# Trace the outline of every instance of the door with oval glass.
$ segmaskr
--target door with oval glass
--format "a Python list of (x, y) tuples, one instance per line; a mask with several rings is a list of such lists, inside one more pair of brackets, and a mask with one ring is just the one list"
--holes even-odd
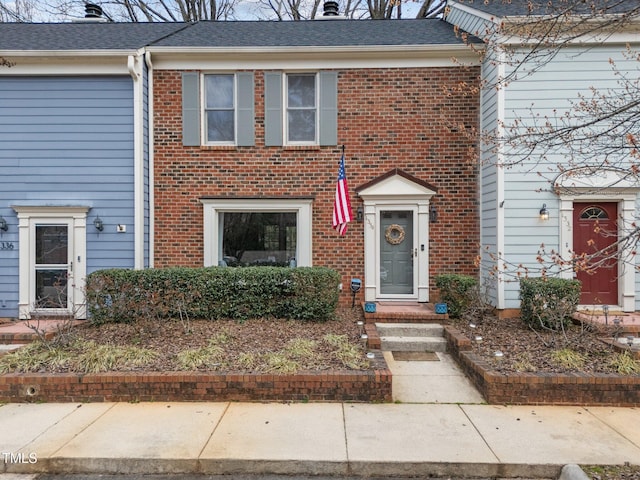
[(379, 293), (381, 297), (387, 297), (410, 298), (415, 296), (414, 258), (416, 257), (414, 233), (414, 210), (380, 210), (379, 268), (380, 276), (380, 289)]

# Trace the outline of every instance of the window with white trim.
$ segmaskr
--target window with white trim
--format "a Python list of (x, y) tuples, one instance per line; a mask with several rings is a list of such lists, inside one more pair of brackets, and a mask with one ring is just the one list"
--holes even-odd
[(338, 111), (337, 107), (338, 95), (338, 71), (305, 72), (301, 73), (274, 71), (265, 71), (264, 76), (264, 98), (265, 110), (264, 133), (265, 146), (301, 145), (336, 146), (337, 142)]
[(205, 266), (225, 265), (232, 266), (267, 265), (282, 266), (311, 266), (312, 203), (311, 199), (202, 199), (204, 210), (204, 252)]
[(288, 144), (317, 144), (317, 128), (318, 124), (317, 117), (318, 110), (317, 106), (317, 102), (316, 74), (307, 74), (291, 73), (286, 75), (286, 138)]
[(235, 144), (236, 118), (235, 76), (232, 74), (208, 74), (204, 76), (204, 135), (206, 144)]

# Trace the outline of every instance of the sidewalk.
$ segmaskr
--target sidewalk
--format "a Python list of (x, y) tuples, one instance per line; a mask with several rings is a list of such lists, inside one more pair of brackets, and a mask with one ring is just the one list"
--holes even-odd
[(564, 464), (639, 464), (640, 457), (640, 409), (600, 407), (586, 408), (576, 407), (492, 406), (480, 404), (416, 404), (266, 403), (157, 403), (34, 404), (8, 404), (0, 407), (0, 449), (3, 459), (2, 472), (21, 473), (47, 472), (78, 473), (197, 473), (216, 474), (249, 473), (351, 475), (394, 475), (556, 478)]

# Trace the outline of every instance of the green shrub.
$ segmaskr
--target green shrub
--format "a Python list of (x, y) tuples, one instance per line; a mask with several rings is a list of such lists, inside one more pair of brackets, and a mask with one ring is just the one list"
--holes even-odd
[(537, 278), (524, 278), (520, 280), (521, 318), (528, 325), (533, 328), (541, 328), (559, 331), (571, 324), (571, 316), (576, 310), (579, 303), (581, 290), (581, 282), (577, 280), (556, 278), (539, 277)]
[(440, 292), (440, 300), (448, 305), (448, 313), (451, 318), (459, 318), (469, 305), (473, 297), (473, 290), (476, 289), (478, 284), (477, 279), (471, 276), (458, 274), (443, 274), (435, 276), (435, 284)]
[(317, 267), (284, 268), (278, 267), (256, 267), (238, 268), (211, 267), (207, 268), (173, 268), (138, 270), (111, 269), (94, 272), (87, 276), (86, 288), (87, 308), (93, 322), (129, 322), (141, 317), (161, 319), (168, 318), (221, 318), (244, 319), (268, 316), (280, 318), (312, 320), (326, 320), (332, 316), (338, 304), (338, 286), (340, 278), (338, 273), (327, 268)]

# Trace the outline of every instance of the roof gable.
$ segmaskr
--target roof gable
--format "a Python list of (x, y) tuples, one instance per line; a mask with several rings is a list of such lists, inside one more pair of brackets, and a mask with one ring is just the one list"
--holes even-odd
[(437, 189), (427, 182), (396, 168), (362, 185), (358, 186), (355, 190), (360, 197), (386, 197), (391, 196), (414, 197), (429, 197), (437, 194)]

